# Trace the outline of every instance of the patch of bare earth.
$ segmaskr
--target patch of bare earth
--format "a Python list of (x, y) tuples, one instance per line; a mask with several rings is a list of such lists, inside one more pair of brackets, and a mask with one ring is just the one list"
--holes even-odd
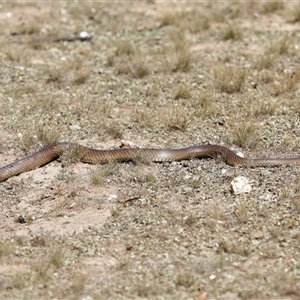
[[(300, 151), (299, 48), (300, 6), (295, 2), (237, 2), (219, 3), (212, 1), (197, 3), (136, 2), (36, 3), (4, 3), (0, 4), (0, 114), (0, 164), (5, 165), (56, 141), (69, 141), (100, 149), (118, 148), (123, 141), (138, 147), (177, 148), (206, 143), (225, 145), (247, 157), (297, 157)], [(299, 166), (295, 165), (272, 168), (244, 168), (227, 166), (222, 159), (194, 159), (186, 161), (155, 164), (138, 160), (122, 164), (90, 165), (72, 161), (66, 154), (59, 159), (43, 167), (11, 178), (0, 184), (0, 299), (9, 299), (277, 299), (292, 300), (300, 298), (300, 185)], [(246, 176), (252, 189), (250, 193), (234, 194), (231, 189), (231, 181), (238, 176)], [(92, 35), (91, 40), (69, 42), (59, 38), (78, 37), (82, 31)]]

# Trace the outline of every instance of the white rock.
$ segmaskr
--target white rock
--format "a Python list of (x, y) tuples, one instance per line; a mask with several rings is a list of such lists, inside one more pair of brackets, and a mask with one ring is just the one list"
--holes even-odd
[(249, 185), (249, 181), (246, 177), (242, 176), (237, 176), (239, 177), (235, 177), (231, 182), (231, 186), (232, 190), (236, 195), (238, 194), (249, 193), (252, 189), (250, 183)]
[(84, 38), (89, 38), (92, 36), (90, 34), (85, 31), (81, 31), (83, 32), (80, 32), (79, 37), (80, 35), (80, 38), (86, 39)]
[(108, 197), (108, 201), (112, 201), (116, 200), (118, 196), (113, 194)]
[(77, 130), (81, 129), (80, 125), (76, 124), (72, 125), (71, 125), (68, 127), (72, 130)]
[(264, 194), (260, 196), (259, 197), (260, 200), (265, 200), (268, 201), (273, 199), (271, 198), (275, 198), (273, 197), (275, 196), (270, 193), (266, 193), (268, 194)]

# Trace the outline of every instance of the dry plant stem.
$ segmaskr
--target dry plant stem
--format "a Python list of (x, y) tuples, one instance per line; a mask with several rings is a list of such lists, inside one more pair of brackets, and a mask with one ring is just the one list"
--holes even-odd
[(70, 36), (54, 38), (49, 37), (45, 37), (32, 40), (28, 41), (29, 42), (16, 41), (13, 43), (22, 44), (26, 44), (24, 43), (32, 44), (46, 42), (62, 42), (67, 41), (65, 42), (82, 41), (90, 41), (92, 38), (91, 34), (86, 36)]
[(217, 145), (205, 145), (193, 146), (185, 148), (175, 149), (158, 149), (136, 148), (105, 150), (99, 150), (93, 149), (73, 143), (63, 142), (48, 146), (30, 155), (5, 166), (0, 169), (0, 182), (7, 180), (9, 178), (34, 169), (44, 165), (56, 159), (66, 151), (71, 151), (75, 149), (80, 161), (93, 164), (100, 163), (107, 163), (113, 161), (122, 162), (135, 160), (137, 157), (147, 161), (160, 162), (176, 161), (196, 158), (215, 157), (222, 154), (227, 164), (232, 166), (237, 165), (249, 167), (263, 167), (293, 164), (300, 164), (300, 157), (290, 158), (275, 158), (251, 159), (240, 157), (236, 153), (225, 147)]

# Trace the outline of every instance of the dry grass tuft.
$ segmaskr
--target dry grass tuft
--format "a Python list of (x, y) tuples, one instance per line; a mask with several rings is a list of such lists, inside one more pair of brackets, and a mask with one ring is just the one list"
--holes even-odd
[(33, 22), (23, 23), (23, 22), (17, 26), (16, 27), (11, 34), (14, 35), (29, 35), (38, 34), (40, 31), (40, 24), (37, 22)]
[(272, 88), (272, 95), (276, 97), (281, 95), (285, 95), (286, 97), (291, 99), (295, 98), (295, 95), (297, 98), (297, 94), (299, 87), (300, 72), (297, 68), (292, 74), (288, 74), (281, 77), (279, 81), (275, 81), (271, 86)]
[(66, 255), (64, 250), (63, 247), (58, 246), (54, 246), (46, 255), (46, 257), (38, 258), (33, 265), (34, 274), (33, 272), (34, 280), (34, 284), (40, 283), (45, 284), (49, 283), (52, 279), (53, 273), (64, 265)]
[(35, 274), (34, 283), (35, 284), (45, 284), (49, 283), (51, 279), (51, 275), (52, 275), (49, 269), (49, 265), (48, 264), (44, 262), (39, 262), (41, 263), (36, 263), (36, 265), (34, 267), (34, 272), (35, 270), (34, 276)]
[(35, 145), (37, 144), (37, 139), (30, 133), (25, 132), (27, 133), (23, 134), (20, 144), (21, 149), (24, 150), (28, 151), (30, 149)]
[(104, 165), (98, 166), (95, 170), (91, 172), (90, 176), (92, 184), (95, 185), (102, 185), (107, 177), (113, 174), (117, 173), (118, 169), (118, 163), (114, 162), (111, 162)]
[(150, 173), (149, 173), (147, 174), (146, 174), (144, 178), (146, 183), (150, 184), (148, 185), (153, 185), (157, 183), (157, 181), (158, 181), (156, 176), (154, 174)]
[(82, 159), (84, 155), (84, 151), (82, 147), (80, 145), (74, 144), (75, 145), (71, 145), (66, 151), (65, 150), (60, 158), (61, 162), (62, 160), (63, 165), (66, 165), (78, 162)]
[(291, 50), (292, 40), (290, 36), (284, 35), (285, 36), (277, 37), (277, 36), (273, 38), (265, 44), (264, 49), (262, 54), (260, 55), (255, 56), (256, 69), (260, 70), (267, 69), (272, 69), (276, 64), (280, 56), (284, 55), (289, 54), (292, 49)]
[(139, 56), (135, 56), (132, 60), (132, 65), (130, 71), (134, 78), (143, 78), (148, 75), (149, 75), (149, 69), (142, 56), (138, 55)]
[(232, 40), (236, 41), (237, 40), (241, 40), (243, 35), (241, 29), (236, 26), (238, 25), (229, 25), (223, 30), (222, 34), (222, 38), (225, 40)]
[(62, 247), (57, 247), (50, 251), (48, 258), (48, 262), (49, 266), (54, 266), (56, 269), (62, 267), (64, 263), (64, 259), (65, 255), (64, 251)]
[(58, 132), (52, 129), (46, 129), (45, 127), (43, 128), (39, 128), (36, 135), (37, 135), (37, 140), (44, 146), (52, 145), (53, 144), (57, 143), (59, 139), (59, 135)]
[(242, 204), (235, 210), (235, 212), (234, 213), (239, 224), (244, 223), (246, 223), (248, 220), (249, 219), (248, 214), (248, 209), (246, 205)]
[(244, 123), (239, 123), (234, 126), (233, 134), (234, 142), (240, 147), (245, 148), (254, 149), (258, 146), (259, 142), (256, 125)]
[(84, 57), (77, 54), (78, 55), (73, 55), (71, 59), (65, 61), (61, 67), (66, 71), (69, 73), (65, 74), (64, 74), (69, 80), (70, 82), (75, 83), (75, 79), (81, 77), (89, 76), (92, 67), (89, 62), (89, 61), (84, 58)]
[(91, 69), (89, 68), (84, 68), (80, 70), (76, 70), (73, 75), (73, 82), (78, 85), (83, 84), (87, 81), (90, 76), (91, 72)]
[(277, 109), (279, 105), (279, 102), (273, 99), (268, 100), (266, 99), (261, 99), (259, 102), (254, 105), (253, 112), (252, 112), (255, 117), (264, 116), (271, 116), (275, 115)]
[(46, 129), (46, 127), (42, 128), (39, 127), (36, 132), (35, 134), (31, 132), (25, 132), (22, 136), (22, 138), (20, 144), (21, 148), (26, 151), (30, 150), (32, 147), (36, 147), (37, 145), (46, 146), (57, 143), (59, 138), (58, 132), (54, 130), (50, 129)]
[(165, 69), (170, 71), (173, 72), (187, 72), (191, 69), (193, 58), (190, 50), (190, 46), (186, 39), (186, 38), (183, 32), (179, 31), (173, 31), (172, 30), (170, 38), (171, 37), (172, 44), (170, 48), (166, 51), (167, 55), (166, 59), (163, 64), (164, 64)]
[(174, 26), (182, 30), (188, 30), (193, 33), (201, 32), (210, 28), (210, 19), (208, 15), (203, 13), (195, 7), (192, 11), (183, 11), (165, 10), (162, 14), (159, 19), (161, 26)]
[(297, 287), (298, 282), (295, 278), (294, 274), (289, 272), (281, 272), (277, 271), (276, 273), (272, 274), (272, 284), (274, 288), (280, 295), (285, 295), (281, 298), (285, 300), (285, 296), (296, 295), (295, 299), (299, 298), (300, 293), (299, 289)]
[(87, 283), (88, 277), (88, 276), (84, 274), (79, 274), (81, 275), (76, 276), (71, 285), (70, 290), (74, 297), (76, 299), (80, 298), (81, 300), (83, 297), (85, 288)]
[(132, 41), (126, 40), (124, 41), (119, 41), (116, 46), (115, 55), (118, 56), (126, 55), (127, 56), (134, 56), (132, 55), (136, 54), (137, 50), (135, 46)]
[(28, 284), (29, 281), (28, 274), (23, 272), (24, 273), (15, 274), (12, 279), (12, 283), (14, 288), (19, 289), (25, 288)]
[(8, 47), (3, 50), (6, 57), (8, 59), (13, 62), (21, 64), (28, 64), (29, 58), (30, 57), (28, 52), (26, 48), (22, 47)]
[(298, 3), (299, 4), (295, 4), (291, 10), (291, 12), (292, 18), (291, 23), (296, 23), (300, 22), (300, 4)]
[(191, 113), (187, 111), (188, 110), (181, 106), (171, 106), (170, 108), (166, 108), (163, 113), (164, 117), (163, 121), (165, 126), (170, 130), (179, 130), (185, 132), (191, 120)]
[(292, 204), (294, 209), (295, 209), (296, 212), (300, 212), (300, 195), (296, 195), (298, 196), (293, 197), (291, 201)]
[(247, 78), (247, 72), (239, 67), (233, 66), (229, 66), (218, 64), (214, 66), (213, 67), (213, 81), (214, 79), (213, 85), (216, 90), (230, 94), (241, 92), (245, 84), (246, 76)]
[(174, 97), (173, 97), (175, 100), (180, 99), (189, 99), (191, 96), (190, 90), (186, 85), (180, 84), (179, 84), (176, 89), (174, 95)]
[(158, 287), (148, 282), (144, 281), (141, 281), (134, 284), (133, 289), (134, 293), (138, 295), (138, 297), (145, 298), (152, 298), (158, 291)]
[(1, 241), (0, 242), (0, 259), (2, 259), (4, 257), (9, 255), (12, 251), (12, 249), (11, 244), (10, 246), (7, 242)]
[(262, 13), (273, 13), (277, 11), (285, 9), (284, 8), (284, 1), (280, 0), (282, 1), (270, 1), (272, 2), (267, 1), (263, 3), (262, 8)]
[(261, 82), (262, 80), (262, 83), (266, 84), (273, 83), (275, 80), (274, 72), (273, 72), (269, 70), (263, 70), (259, 72), (259, 78)]
[(215, 117), (220, 114), (221, 114), (220, 108), (216, 105), (216, 101), (214, 97), (214, 93), (208, 90), (204, 90), (206, 91), (199, 91), (195, 100), (193, 103), (193, 107), (195, 111), (195, 116), (198, 117), (208, 117), (210, 116)]
[(278, 58), (278, 54), (276, 53), (271, 53), (267, 51), (266, 51), (260, 55), (255, 56), (255, 64), (257, 69), (259, 70), (270, 69), (274, 66), (276, 61)]
[(193, 224), (197, 223), (197, 222), (199, 218), (196, 214), (193, 213), (189, 215), (184, 219), (184, 224), (188, 226), (192, 226)]
[(113, 122), (106, 124), (103, 125), (104, 127), (105, 132), (109, 135), (115, 139), (121, 139), (123, 136), (123, 130), (119, 124)]
[(138, 47), (137, 47), (130, 41), (122, 41), (117, 43), (116, 49), (114, 53), (108, 56), (108, 65), (116, 68), (118, 74), (131, 74), (135, 78), (142, 78), (149, 75), (150, 71), (148, 66), (145, 60), (145, 56)]
[(175, 72), (187, 72), (190, 70), (191, 66), (191, 62), (192, 60), (190, 51), (188, 47), (185, 47), (180, 50), (176, 50), (175, 56), (173, 58), (169, 63), (172, 71)]
[(47, 83), (56, 83), (61, 84), (63, 81), (64, 75), (62, 69), (56, 67), (54, 68), (50, 68), (50, 67), (45, 70), (46, 81), (45, 79), (46, 84)]
[(220, 250), (218, 251), (223, 251), (226, 253), (236, 254), (242, 256), (246, 257), (249, 256), (250, 252), (250, 251), (249, 247), (247, 243), (242, 241), (236, 242), (231, 241), (222, 239), (220, 242)]
[(141, 57), (140, 55), (135, 55), (129, 59), (124, 56), (117, 58), (115, 58), (114, 62), (114, 66), (116, 69), (118, 74), (130, 74), (135, 78), (142, 78), (148, 75), (150, 71), (145, 62)]
[(132, 114), (133, 121), (138, 123), (142, 128), (153, 127), (154, 127), (157, 121), (157, 113), (150, 109), (140, 109), (138, 108), (134, 110)]
[(180, 24), (180, 14), (171, 10), (168, 10), (164, 11), (162, 15), (161, 15), (159, 19), (161, 26), (167, 26), (172, 25), (179, 26)]
[(265, 55), (271, 54), (270, 55), (274, 54), (283, 55), (288, 54), (292, 44), (293, 39), (286, 35), (282, 35), (284, 36), (276, 37), (269, 43), (267, 43), (265, 50)]
[(182, 273), (178, 275), (177, 276), (176, 281), (176, 285), (179, 286), (185, 287), (186, 288), (190, 287), (195, 284), (195, 279), (193, 275), (189, 273)]

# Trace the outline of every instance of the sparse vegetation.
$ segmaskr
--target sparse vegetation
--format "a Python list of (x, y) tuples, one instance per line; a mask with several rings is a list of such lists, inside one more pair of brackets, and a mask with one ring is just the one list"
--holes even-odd
[(233, 26), (230, 25), (224, 30), (222, 36), (224, 40), (238, 40), (242, 38), (242, 33), (240, 29), (236, 26), (233, 25)]
[(263, 7), (262, 12), (265, 13), (273, 13), (279, 10), (285, 9), (284, 8), (284, 1), (267, 1), (263, 3)]
[(300, 5), (298, 2), (296, 5), (295, 3), (291, 9), (290, 9), (292, 16), (292, 20), (289, 20), (293, 23), (296, 23), (300, 21)]
[(114, 123), (104, 124), (105, 132), (108, 134), (113, 138), (117, 139), (121, 139), (123, 135), (123, 133), (122, 129), (118, 124)]
[(279, 104), (276, 100), (271, 98), (272, 99), (262, 99), (259, 101), (258, 102), (253, 109), (253, 112), (254, 116), (258, 117), (261, 116), (270, 116), (275, 115), (276, 109), (278, 108)]
[(54, 144), (58, 142), (59, 138), (59, 137), (58, 133), (53, 130), (44, 128), (39, 128), (39, 129), (36, 135), (37, 136), (37, 140), (44, 146), (46, 146)]
[(23, 22), (18, 25), (11, 33), (13, 35), (29, 35), (38, 34), (40, 31), (40, 27), (38, 22), (31, 21), (33, 22)]
[(175, 91), (174, 96), (174, 98), (175, 100), (180, 99), (189, 99), (191, 96), (189, 89), (187, 86), (180, 84), (179, 84)]
[(229, 66), (218, 64), (213, 67), (213, 74), (214, 86), (216, 90), (230, 94), (241, 92), (244, 86), (246, 78), (246, 71), (236, 66)]
[(20, 48), (12, 47), (8, 47), (3, 49), (4, 50), (3, 52), (8, 60), (9, 60), (14, 63), (19, 63), (24, 64), (28, 63), (29, 59), (28, 52), (26, 48)]
[(247, 207), (243, 204), (239, 206), (235, 212), (235, 215), (238, 223), (246, 223), (248, 220), (248, 212)]
[(214, 93), (210, 91), (200, 91), (197, 95), (193, 106), (195, 110), (195, 115), (198, 117), (207, 117), (212, 116), (214, 117), (220, 114), (221, 114), (220, 109), (216, 106), (215, 102)]
[(176, 283), (178, 286), (182, 286), (187, 288), (192, 286), (195, 282), (194, 278), (193, 277), (190, 273), (183, 273), (185, 274), (180, 274), (177, 276)]
[(175, 106), (165, 110), (165, 114), (164, 112), (165, 117), (163, 121), (166, 127), (170, 130), (179, 130), (185, 132), (191, 120), (191, 114), (183, 107), (179, 106)]
[(258, 145), (259, 141), (259, 135), (258, 135), (256, 126), (252, 124), (242, 123), (238, 123), (240, 124), (236, 124), (233, 134), (235, 143), (239, 146), (243, 148), (255, 149)]
[(75, 163), (80, 161), (84, 155), (84, 152), (81, 146), (77, 145), (73, 145), (62, 154), (61, 159), (63, 162), (63, 164), (68, 164)]
[(186, 29), (194, 33), (203, 31), (209, 29), (210, 25), (210, 20), (209, 16), (198, 10), (199, 9), (195, 6), (193, 10), (189, 11), (180, 11), (180, 12), (168, 9), (163, 11), (159, 19), (161, 26), (174, 26), (182, 30)]
[[(1, 4), (0, 25), (0, 65), (0, 153), (1, 167), (44, 146), (60, 141), (72, 141), (92, 148), (110, 149), (125, 145), (149, 148), (178, 148), (201, 144), (218, 144), (242, 150), (251, 158), (300, 156), (299, 119), (300, 113), (299, 90), (299, 5), (290, 1), (237, 2), (205, 1), (201, 3), (175, 2), (171, 6), (158, 1), (120, 2), (99, 2), (87, 1), (47, 3), (21, 3), (6, 1)], [(202, 299), (278, 299), (299, 300), (300, 280), (299, 268), (300, 188), (299, 166), (268, 168), (247, 168), (226, 166), (223, 157), (153, 163), (138, 154), (132, 162), (91, 165), (78, 162), (83, 156), (81, 147), (72, 147), (55, 162), (0, 183), (0, 299)], [(235, 195), (231, 189), (231, 181), (238, 176), (246, 176), (252, 187), (251, 193)], [(54, 42), (46, 37), (78, 36), (83, 30), (92, 35), (92, 41)], [(44, 37), (39, 43), (31, 42)]]
[(146, 174), (145, 177), (145, 182), (146, 182), (150, 185), (155, 185), (153, 184), (157, 183), (157, 179), (156, 176), (150, 173), (148, 174)]
[(74, 75), (74, 76), (73, 80), (75, 84), (82, 84), (86, 82), (90, 75), (91, 71), (89, 68), (86, 68), (75, 72)]
[(12, 248), (8, 243), (4, 242), (0, 242), (0, 259), (2, 260), (3, 257), (7, 256), (11, 253), (12, 249)]
[(149, 109), (141, 109), (137, 108), (133, 113), (133, 121), (137, 122), (139, 125), (140, 126), (146, 128), (153, 127), (155, 124), (157, 120), (157, 115), (153, 110)]
[(278, 57), (278, 54), (276, 53), (265, 51), (259, 55), (256, 55), (254, 59), (255, 59), (256, 67), (259, 70), (271, 69), (276, 65), (276, 61)]
[(292, 202), (293, 208), (296, 210), (294, 211), (300, 212), (300, 195), (296, 195), (298, 196), (293, 197)]
[(108, 176), (116, 173), (118, 169), (118, 164), (115, 162), (110, 162), (110, 163), (103, 165), (99, 166), (93, 171), (92, 172), (90, 176), (91, 176), (91, 178), (92, 184), (97, 185), (102, 185)]
[(142, 78), (148, 75), (150, 71), (145, 60), (145, 56), (141, 52), (132, 42), (125, 40), (127, 41), (122, 41), (118, 42), (116, 48), (115, 53), (108, 56), (108, 66), (114, 66), (119, 74), (131, 74), (135, 78)]
[(192, 59), (192, 54), (190, 50), (190, 46), (183, 32), (181, 31), (173, 31), (170, 36), (172, 43), (171, 47), (168, 49), (163, 65), (164, 66), (166, 70), (168, 70), (172, 72), (188, 72), (190, 69), (192, 65), (193, 57)]

